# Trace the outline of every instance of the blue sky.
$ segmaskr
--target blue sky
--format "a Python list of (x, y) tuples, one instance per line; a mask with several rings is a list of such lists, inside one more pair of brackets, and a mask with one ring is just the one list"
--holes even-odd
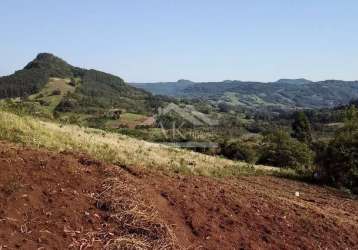
[(216, 81), (229, 79), (271, 81), (281, 78), (298, 78), (303, 77), (314, 80), (331, 79), (358, 80), (358, 1), (354, 0), (210, 0), (107, 0), (100, 1), (81, 0), (0, 0), (0, 75), (7, 75), (22, 67), (40, 52), (51, 52), (74, 65), (87, 68), (94, 68), (118, 75), (130, 82), (173, 81), (183, 78), (198, 81)]

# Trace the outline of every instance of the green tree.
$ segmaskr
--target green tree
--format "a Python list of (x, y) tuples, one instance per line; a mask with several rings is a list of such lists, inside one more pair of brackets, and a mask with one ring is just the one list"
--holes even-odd
[(294, 121), (292, 124), (292, 131), (293, 129), (292, 137), (295, 138), (301, 142), (308, 144), (311, 144), (312, 142), (312, 136), (310, 123), (307, 117), (304, 112), (296, 112), (294, 116)]
[(358, 111), (356, 107), (352, 105), (352, 106), (345, 111), (344, 120), (344, 127), (337, 133), (345, 133), (349, 136), (355, 134), (358, 130)]
[(321, 172), (324, 178), (332, 184), (339, 186), (345, 186), (349, 188), (356, 189), (358, 186), (358, 112), (356, 108), (352, 106), (345, 112), (344, 127), (337, 132), (333, 140), (329, 144), (324, 152), (324, 156), (319, 163)]
[(240, 160), (245, 161), (249, 163), (255, 163), (257, 159), (257, 155), (255, 150), (253, 146), (248, 143), (240, 142), (242, 141), (225, 141), (221, 143), (220, 144), (220, 153), (224, 156), (230, 159), (236, 160)]
[(260, 164), (265, 164), (280, 167), (291, 167), (299, 169), (302, 167), (310, 167), (313, 161), (313, 153), (310, 149), (307, 144), (301, 142), (293, 138), (285, 131), (281, 129), (279, 129), (265, 135), (264, 139), (264, 143), (262, 149), (262, 154), (258, 162)]

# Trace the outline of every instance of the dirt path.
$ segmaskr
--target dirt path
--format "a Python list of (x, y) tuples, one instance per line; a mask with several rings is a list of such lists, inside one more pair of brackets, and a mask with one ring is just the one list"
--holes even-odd
[[(0, 143), (0, 249), (181, 249), (358, 249), (358, 202), (330, 189), (272, 177), (243, 177), (237, 180), (214, 180), (209, 178), (172, 175), (141, 170), (131, 167), (109, 166), (90, 159), (86, 156), (69, 153), (54, 154), (43, 150), (33, 150), (6, 143)], [(295, 192), (299, 192), (299, 197), (295, 197)]]

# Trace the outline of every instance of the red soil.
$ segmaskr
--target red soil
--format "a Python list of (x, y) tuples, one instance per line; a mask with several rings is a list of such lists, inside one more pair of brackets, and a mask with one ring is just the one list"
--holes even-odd
[[(111, 166), (94, 161), (87, 157), (70, 153), (55, 154), (44, 150), (34, 150), (7, 143), (0, 143), (0, 249), (102, 249), (111, 242), (118, 238), (133, 236), (135, 240), (145, 239), (148, 244), (142, 245), (142, 249), (267, 249), (358, 249), (358, 202), (343, 195), (334, 190), (273, 177), (245, 177), (229, 180), (218, 180), (202, 177), (193, 177), (145, 171), (134, 168)], [(143, 215), (125, 225), (129, 218), (118, 217), (119, 210), (112, 210), (115, 204), (125, 210), (135, 207), (154, 215), (151, 222)], [(104, 193), (108, 192), (108, 179), (120, 187), (102, 200)], [(299, 192), (300, 196), (296, 197), (294, 192)], [(171, 230), (175, 237), (170, 237)]]

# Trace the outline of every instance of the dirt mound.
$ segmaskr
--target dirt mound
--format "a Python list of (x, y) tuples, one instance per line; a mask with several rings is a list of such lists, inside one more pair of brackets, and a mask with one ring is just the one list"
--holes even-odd
[(215, 180), (210, 178), (173, 175), (155, 172), (150, 172), (131, 167), (110, 166), (81, 155), (69, 153), (54, 154), (43, 150), (33, 150), (6, 143), (0, 143), (0, 249), (181, 249), (355, 249), (358, 244), (358, 202), (332, 190), (302, 183), (269, 177), (244, 177), (233, 180)]

